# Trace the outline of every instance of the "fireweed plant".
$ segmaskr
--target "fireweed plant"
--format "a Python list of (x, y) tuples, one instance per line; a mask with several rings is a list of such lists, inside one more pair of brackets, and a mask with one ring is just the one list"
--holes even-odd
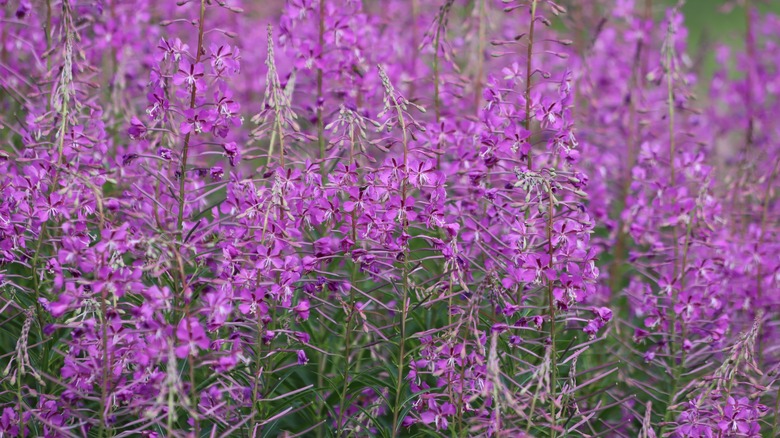
[(420, 0), (152, 1), (0, 0), (0, 437), (443, 436), (774, 437), (780, 435), (780, 355), (778, 307), (780, 303), (780, 127), (780, 19), (749, 0), (727, 5), (742, 14), (745, 32), (712, 43), (718, 67), (707, 87), (700, 59), (690, 56), (681, 2), (668, 9), (653, 0)]

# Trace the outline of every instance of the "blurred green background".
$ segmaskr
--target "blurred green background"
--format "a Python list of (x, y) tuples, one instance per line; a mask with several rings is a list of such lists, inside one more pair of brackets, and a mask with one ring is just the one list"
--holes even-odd
[[(709, 86), (709, 79), (717, 66), (714, 54), (714, 49), (718, 43), (727, 43), (736, 50), (743, 50), (746, 25), (745, 0), (688, 0), (683, 7), (683, 11), (689, 32), (689, 46), (690, 56), (701, 61), (701, 77), (699, 85), (705, 88)], [(749, 0), (749, 4), (763, 13), (772, 13), (780, 15), (780, 0)], [(676, 0), (654, 0), (656, 19), (662, 18), (666, 7), (671, 7), (679, 2)], [(644, 0), (635, 0), (640, 3)]]
[[(745, 30), (745, 17), (744, 0), (739, 2), (720, 0), (688, 0), (683, 7), (687, 24), (691, 34), (691, 48), (695, 50), (696, 46), (701, 40), (702, 36), (715, 40), (730, 39), (737, 37), (738, 42), (741, 42), (741, 37)], [(751, 0), (750, 4), (761, 11), (780, 14), (780, 1), (776, 0)], [(676, 4), (677, 0), (656, 0), (657, 5), (670, 7)], [(733, 5), (730, 12), (724, 13), (722, 8), (729, 5)]]

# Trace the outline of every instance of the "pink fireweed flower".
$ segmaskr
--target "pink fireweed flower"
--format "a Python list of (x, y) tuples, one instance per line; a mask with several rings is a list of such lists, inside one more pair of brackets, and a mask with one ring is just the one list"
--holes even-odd
[(210, 343), (205, 331), (196, 317), (182, 319), (177, 326), (176, 331), (176, 337), (181, 344), (175, 348), (176, 357), (185, 358), (190, 355), (197, 355), (199, 349), (208, 350)]

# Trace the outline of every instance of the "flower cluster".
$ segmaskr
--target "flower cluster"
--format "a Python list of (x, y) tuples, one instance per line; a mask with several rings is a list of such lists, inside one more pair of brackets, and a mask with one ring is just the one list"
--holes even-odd
[(0, 345), (0, 437), (406, 436), (774, 436), (780, 432), (777, 331), (780, 282), (778, 203), (780, 84), (780, 18), (744, 3), (731, 12), (745, 14), (744, 46), (717, 45), (718, 68), (708, 89), (689, 50), (682, 4), (666, 9), (649, 0), (436, 0), (125, 1), (0, 0)]

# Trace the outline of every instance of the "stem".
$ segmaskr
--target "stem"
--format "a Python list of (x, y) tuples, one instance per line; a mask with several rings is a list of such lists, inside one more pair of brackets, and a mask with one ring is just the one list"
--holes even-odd
[(435, 54), (433, 62), (434, 86), (434, 110), (437, 123), (440, 121), (441, 111), (440, 107), (439, 84), (440, 69), (439, 64), (439, 55), (438, 55), (440, 44), (440, 31), (441, 25), (438, 25), (434, 40), (434, 46)]
[[(4, 26), (0, 35), (0, 60), (3, 64), (7, 63), (8, 52), (6, 48), (8, 36), (7, 26)], [(44, 25), (44, 31), (47, 29)], [(47, 53), (49, 48), (47, 44)], [(47, 59), (48, 61), (48, 56)], [(48, 72), (48, 67), (47, 70)]]
[[(60, 78), (60, 90), (62, 90), (62, 101), (59, 109), (60, 125), (57, 131), (57, 160), (51, 182), (46, 195), (47, 199), (56, 191), (59, 179), (60, 168), (63, 162), (64, 140), (68, 120), (70, 95), (68, 88), (70, 84), (67, 80), (72, 70), (72, 63), (71, 54), (73, 41), (72, 28), (72, 19), (70, 15), (70, 6), (68, 1), (63, 1), (61, 8), (63, 25), (65, 31), (64, 62)], [(36, 314), (38, 322), (40, 338), (43, 342), (46, 338), (43, 332), (45, 324), (43, 316), (44, 312), (40, 303), (41, 291), (38, 270), (44, 237), (46, 234), (49, 220), (42, 222), (36, 245), (35, 254), (31, 263), (31, 270), (35, 299)], [(47, 36), (47, 49), (51, 42), (50, 30), (51, 26), (51, 5), (50, 0), (47, 3), (47, 22), (45, 29)], [(44, 348), (44, 372), (48, 372), (48, 360), (51, 347), (49, 343), (45, 341)], [(47, 68), (50, 69), (50, 63), (51, 55), (47, 59)]]
[[(767, 218), (767, 213), (769, 204), (771, 188), (774, 187), (774, 182), (780, 163), (779, 159), (775, 164), (766, 186), (763, 203), (759, 238), (756, 247), (756, 251), (763, 246), (764, 238), (766, 230)], [(764, 263), (759, 263), (757, 268), (756, 277), (756, 306), (763, 306), (763, 287), (762, 280)], [(758, 359), (758, 364), (760, 370), (763, 365), (763, 346), (762, 337), (758, 337), (757, 341)]]
[[(667, 405), (664, 420), (663, 432), (667, 432), (674, 413), (673, 406), (682, 370), (685, 353), (681, 346), (682, 355), (678, 364), (677, 358), (676, 333), (676, 327), (678, 320), (674, 307), (679, 299), (680, 287), (675, 286), (678, 275), (684, 276), (684, 266), (679, 266), (679, 234), (677, 224), (672, 227), (673, 233), (673, 243), (674, 253), (673, 257), (672, 296), (667, 308), (667, 319), (670, 325), (670, 331), (669, 342), (672, 377)], [(669, 132), (670, 172), (670, 187), (674, 187), (676, 183), (675, 150), (676, 146), (675, 132), (674, 79), (674, 47), (670, 37), (666, 49), (667, 99), (668, 104)], [(685, 337), (684, 321), (679, 321), (682, 327), (681, 335)], [(689, 220), (689, 230), (691, 222)]]
[[(411, 21), (410, 25), (412, 30), (412, 46), (413, 50), (410, 59), (408, 69), (409, 72), (415, 72), (418, 63), (419, 51), (418, 49), (419, 45), (419, 31), (418, 27), (419, 15), (419, 0), (411, 0)], [(410, 81), (409, 86), (409, 96), (414, 97), (416, 93), (416, 81)]]
[[(551, 388), (551, 400), (550, 409), (552, 424), (550, 431), (550, 437), (555, 438), (557, 425), (556, 405), (557, 381), (557, 362), (556, 339), (555, 313), (554, 294), (553, 290), (554, 288), (553, 280), (548, 279), (548, 288), (547, 292), (548, 306), (548, 315), (550, 319), (550, 336), (551, 342), (550, 346), (551, 350), (550, 356), (551, 360), (550, 374)], [(553, 269), (553, 263), (554, 247), (552, 241), (553, 221), (555, 208), (553, 195), (551, 186), (548, 184), (547, 188), (549, 192), (548, 197), (549, 202), (548, 211), (547, 235), (549, 256), (548, 269)]]
[(19, 425), (20, 431), (18, 436), (25, 437), (24, 431), (26, 427), (24, 416), (25, 411), (23, 407), (22, 388), (23, 369), (22, 367), (21, 358), (17, 356), (17, 389), (16, 387), (17, 392), (18, 408)]
[(354, 293), (351, 288), (349, 306), (350, 312), (347, 318), (345, 329), (345, 349), (344, 356), (345, 366), (342, 389), (341, 393), (337, 426), (338, 428), (337, 437), (341, 437), (343, 432), (344, 412), (346, 408), (346, 400), (348, 391), (349, 379), (349, 370), (351, 339), (352, 330), (351, 329), (351, 324), (355, 310)]
[[(350, 125), (349, 129), (350, 135), (350, 158), (349, 163), (350, 167), (355, 164), (354, 150), (355, 142), (355, 129), (353, 125)], [(353, 245), (357, 245), (357, 213), (354, 209), (351, 213), (351, 233)]]
[[(318, 141), (320, 153), (321, 169), (323, 176), (325, 175), (325, 167), (324, 163), (326, 151), (325, 150), (324, 125), (323, 116), (323, 71), (321, 66), (317, 70), (317, 125)], [(326, 0), (320, 0), (319, 11), (319, 25), (318, 42), (320, 50), (320, 58), (324, 51), (325, 12), (325, 6)], [(282, 157), (282, 167), (284, 165), (283, 156)]]
[[(756, 57), (756, 53), (755, 42), (753, 34), (753, 26), (751, 12), (751, 4), (750, 0), (745, 0), (745, 23), (746, 27), (745, 40), (745, 49), (751, 62), (746, 66), (745, 91), (745, 107), (747, 114), (747, 125), (745, 131), (745, 135), (744, 144), (739, 162), (738, 171), (734, 192), (731, 194), (733, 211), (743, 211), (743, 197), (739, 195), (743, 185), (749, 177), (747, 168), (748, 162), (748, 155), (754, 143), (754, 124), (753, 95), (752, 90), (754, 78), (754, 66), (752, 62)], [(743, 219), (741, 224), (732, 221), (732, 232), (734, 232), (734, 225), (741, 225), (740, 231), (743, 238), (746, 231), (748, 221)]]
[[(317, 409), (318, 418), (322, 423), (322, 427), (317, 427), (317, 436), (322, 437), (324, 433), (323, 428), (327, 426), (325, 426), (325, 415), (323, 415), (323, 411), (325, 406), (325, 400), (323, 396), (319, 396), (319, 405)], [(317, 381), (317, 388), (319, 389), (323, 388), (324, 384), (324, 376), (326, 364), (326, 356), (323, 354), (321, 354), (318, 366)]]
[[(531, 7), (531, 21), (529, 31), (529, 41), (527, 47), (527, 58), (526, 81), (525, 98), (526, 102), (525, 109), (525, 119), (524, 121), (525, 129), (530, 131), (531, 118), (531, 98), (532, 76), (532, 58), (534, 42), (534, 32), (536, 17), (537, 0), (532, 0)], [(533, 162), (532, 151), (529, 151), (527, 158), (527, 165), (529, 170), (533, 170)]]
[(482, 93), (484, 70), (484, 54), (486, 46), (487, 36), (486, 16), (486, 9), (485, 0), (477, 0), (479, 9), (478, 14), (478, 30), (477, 69), (476, 74), (474, 99), (475, 111), (478, 111), (480, 105)]
[[(44, 25), (44, 29), (46, 41), (46, 54), (51, 47), (52, 39), (51, 35), (52, 19), (52, 15), (51, 0), (46, 0), (46, 20)], [(51, 55), (46, 57), (47, 72), (51, 70)], [(47, 107), (49, 107), (49, 103), (47, 103)]]
[[(184, 318), (191, 337), (191, 326), (190, 315), (191, 299), (187, 299), (186, 295), (187, 285), (184, 264), (181, 259), (181, 251), (184, 244), (183, 222), (184, 216), (186, 175), (191, 132), (188, 132), (185, 136), (180, 166), (179, 185), (179, 198), (177, 224), (176, 232), (179, 238), (176, 248), (176, 255), (179, 266), (182, 288), (182, 298), (185, 302)], [(195, 437), (199, 436), (199, 419), (197, 413), (198, 399), (195, 372), (195, 365), (193, 356), (189, 354), (188, 359), (190, 390), (190, 402), (193, 408), (193, 426)], [(197, 50), (194, 64), (200, 63), (203, 48), (203, 42), (206, 0), (201, 0), (199, 17)], [(194, 109), (196, 101), (196, 85), (193, 83), (190, 98), (190, 109)]]
[[(343, 417), (346, 406), (346, 400), (348, 391), (350, 363), (351, 334), (352, 336), (351, 324), (355, 311), (354, 287), (350, 287), (350, 297), (349, 306), (350, 312), (347, 318), (345, 330), (345, 350), (344, 357), (345, 365), (344, 377), (339, 409), (339, 415), (337, 424), (338, 430), (337, 436), (341, 438), (343, 431)], [(349, 164), (351, 167), (354, 163), (354, 148), (355, 142), (354, 131), (354, 127), (351, 123), (349, 129), (350, 141)], [(354, 209), (351, 213), (351, 229), (353, 246), (357, 244), (356, 229), (356, 223), (357, 217), (356, 212)], [(350, 282), (354, 284), (356, 274), (357, 266), (353, 264)]]
[[(182, 230), (185, 200), (185, 192), (186, 172), (191, 134), (189, 131), (185, 136), (180, 167), (179, 202), (179, 208), (177, 222), (177, 229), (180, 239), (180, 243), (183, 243), (183, 228)], [(206, 0), (201, 0), (199, 25), (198, 30), (198, 40), (195, 64), (200, 62), (203, 46), (204, 23), (206, 4)], [(195, 109), (196, 91), (196, 87), (193, 83), (190, 99), (190, 109)]]
[(770, 435), (775, 437), (780, 436), (778, 433), (780, 432), (780, 415), (777, 414), (780, 412), (780, 386), (779, 386), (775, 396), (775, 401), (774, 418), (772, 430), (774, 432)]
[(280, 165), (283, 169), (285, 166), (285, 158), (284, 135), (280, 110), (277, 106), (275, 120), (275, 125), (277, 129), (277, 133), (279, 137), (280, 153)]
[[(441, 117), (440, 86), (440, 70), (439, 57), (441, 33), (444, 27), (444, 18), (448, 7), (449, 1), (443, 5), (439, 13), (438, 21), (434, 37), (434, 57), (433, 62), (434, 88), (433, 92), (435, 120), (439, 124)], [(437, 169), (441, 168), (441, 155), (437, 153)]]
[[(402, 262), (402, 276), (401, 327), (399, 346), (399, 354), (397, 371), (396, 392), (393, 414), (393, 437), (399, 436), (400, 426), (398, 421), (401, 409), (401, 392), (403, 381), (406, 333), (406, 322), (408, 315), (408, 301), (409, 275), (407, 263), (408, 255), (408, 247), (404, 244), (404, 258)], [(408, 138), (407, 129), (402, 109), (396, 97), (391, 94), (390, 96), (396, 110), (403, 137), (403, 149), (404, 175), (401, 182), (402, 200), (401, 198), (402, 212), (401, 218), (402, 224), (403, 234), (406, 235), (408, 225), (405, 210), (405, 202), (407, 193), (408, 163)]]
[[(637, 115), (636, 98), (641, 92), (642, 83), (639, 79), (641, 56), (643, 50), (642, 39), (637, 44), (631, 76), (631, 82), (638, 91), (638, 93), (630, 92), (629, 101), (628, 137), (627, 141), (628, 155), (623, 174), (620, 195), (621, 203), (619, 204), (620, 208), (624, 208), (627, 202), (632, 179), (632, 170), (636, 163), (637, 155), (637, 140), (640, 136), (640, 127), (636, 122)], [(621, 286), (619, 279), (620, 269), (627, 259), (628, 253), (628, 234), (624, 230), (625, 224), (621, 215), (618, 215), (618, 221), (617, 238), (615, 248), (615, 258), (610, 266), (609, 281), (612, 297), (616, 297)], [(619, 309), (624, 309), (626, 301), (619, 296)]]
[[(572, 25), (572, 30), (575, 38), (573, 42), (575, 50), (582, 61), (582, 79), (585, 83), (590, 74), (587, 55), (589, 25), (586, 21), (585, 12), (585, 6), (581, 5), (572, 5), (571, 14), (573, 22)], [(576, 120), (581, 111), (581, 107), (584, 107), (586, 103), (582, 100), (582, 91), (580, 85), (576, 84), (574, 90), (574, 103), (572, 106), (572, 118)]]
[(256, 430), (257, 426), (261, 419), (260, 411), (258, 408), (258, 389), (260, 384), (259, 380), (263, 369), (261, 361), (262, 351), (262, 341), (263, 325), (260, 318), (260, 313), (258, 310), (256, 324), (257, 332), (255, 342), (255, 370), (254, 374), (255, 382), (252, 393), (252, 407), (254, 423), (252, 430)]
[(444, 27), (444, 20), (447, 8), (447, 4), (444, 4), (440, 10), (434, 38), (434, 55), (433, 64), (434, 86), (434, 110), (436, 121), (439, 122), (441, 117), (440, 88), (440, 71), (439, 56), (441, 37), (441, 33)]
[(175, 414), (176, 410), (174, 396), (174, 392), (172, 388), (173, 383), (172, 378), (171, 368), (177, 361), (172, 348), (168, 351), (168, 362), (166, 372), (167, 398), (167, 405), (168, 409), (166, 417), (166, 428), (169, 436), (174, 436), (173, 429), (173, 423), (175, 419)]
[[(745, 149), (745, 157), (754, 142), (754, 125), (753, 102), (753, 95), (752, 91), (754, 71), (753, 65), (749, 64), (746, 79), (746, 109), (748, 113), (748, 117), (746, 130)], [(752, 61), (756, 59), (756, 51), (751, 11), (751, 0), (745, 0), (745, 18), (746, 26), (745, 43), (748, 59)]]
[[(103, 363), (102, 372), (102, 376), (99, 421), (98, 438), (103, 438), (106, 424), (105, 419), (105, 414), (107, 403), (108, 392), (110, 391), (108, 377), (108, 371), (111, 366), (110, 360), (108, 364)], [(108, 352), (107, 307), (106, 303), (107, 299), (107, 287), (104, 287), (101, 293), (101, 304), (100, 302), (102, 320), (101, 335), (101, 342), (102, 352), (104, 359), (109, 357)]]
[[(458, 395), (457, 393), (458, 398), (457, 413), (457, 421), (458, 425), (459, 437), (465, 437), (466, 428), (464, 426), (464, 419), (463, 392), (462, 389)], [(465, 371), (466, 367), (462, 365), (460, 368), (460, 380), (461, 382), (465, 381)]]
[(401, 330), (399, 344), (399, 354), (396, 387), (396, 393), (393, 416), (393, 437), (399, 436), (400, 424), (398, 423), (401, 406), (401, 395), (403, 378), (406, 332), (406, 322), (408, 311), (407, 301), (408, 293), (408, 271), (404, 260), (402, 276), (403, 276)]

